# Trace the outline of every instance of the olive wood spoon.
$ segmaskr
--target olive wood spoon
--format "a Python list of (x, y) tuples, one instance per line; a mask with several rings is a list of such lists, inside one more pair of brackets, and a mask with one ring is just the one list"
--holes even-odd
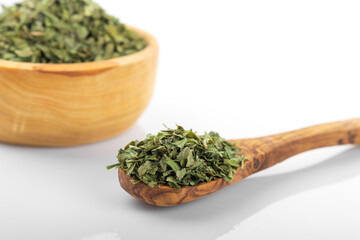
[(125, 171), (119, 168), (118, 173), (120, 184), (122, 188), (135, 198), (150, 204), (163, 207), (172, 206), (192, 201), (211, 194), (235, 183), (251, 175), (274, 165), (290, 157), (303, 152), (314, 149), (329, 146), (348, 144), (360, 144), (360, 119), (355, 119), (343, 121), (323, 124), (288, 132), (264, 137), (234, 140), (230, 140), (243, 150), (241, 151), (249, 160), (245, 162), (243, 168), (239, 168), (234, 175), (232, 181), (228, 182), (221, 178), (208, 182), (199, 184), (194, 186), (182, 187), (179, 191), (167, 186), (157, 186), (153, 188), (143, 183), (132, 184), (130, 176), (126, 175)]

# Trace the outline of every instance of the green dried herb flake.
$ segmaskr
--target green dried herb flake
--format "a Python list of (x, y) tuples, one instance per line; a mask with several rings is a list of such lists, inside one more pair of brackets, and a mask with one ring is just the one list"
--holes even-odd
[(234, 173), (242, 165), (246, 159), (242, 153), (240, 148), (220, 137), (218, 133), (212, 132), (206, 133), (201, 136), (190, 130), (186, 130), (179, 125), (176, 130), (168, 128), (160, 132), (156, 135), (148, 134), (145, 140), (141, 141), (133, 141), (126, 145), (124, 149), (119, 149), (118, 162), (106, 168), (110, 169), (115, 167), (124, 169), (131, 178), (133, 183), (143, 182), (152, 187), (159, 185), (165, 185), (173, 188), (178, 189), (184, 186), (192, 186), (197, 184), (214, 180), (218, 178), (223, 178), (227, 181), (231, 181)]
[(79, 0), (75, 1), (65, 0), (26, 0), (9, 7), (3, 7), (3, 11), (0, 14), (0, 59), (25, 62), (46, 63), (72, 63), (98, 61), (128, 55), (144, 49), (146, 45), (145, 41), (139, 36), (125, 27), (118, 19), (105, 13), (105, 11), (91, 0)]

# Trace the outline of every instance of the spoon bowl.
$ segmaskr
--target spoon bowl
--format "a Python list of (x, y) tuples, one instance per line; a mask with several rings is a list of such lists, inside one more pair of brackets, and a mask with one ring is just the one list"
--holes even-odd
[(235, 143), (237, 147), (242, 148), (241, 152), (249, 159), (244, 162), (243, 168), (238, 168), (231, 182), (229, 182), (221, 178), (209, 182), (203, 183), (193, 186), (183, 187), (177, 190), (167, 186), (156, 186), (152, 188), (144, 183), (139, 183), (133, 184), (130, 178), (123, 169), (118, 169), (119, 182), (122, 188), (135, 198), (150, 204), (162, 207), (174, 206), (180, 204), (192, 201), (216, 192), (241, 180), (255, 173), (281, 162), (286, 159), (299, 153), (318, 148), (346, 144), (360, 144), (360, 119), (350, 120), (323, 124), (294, 131), (264, 137), (247, 139), (229, 140)]

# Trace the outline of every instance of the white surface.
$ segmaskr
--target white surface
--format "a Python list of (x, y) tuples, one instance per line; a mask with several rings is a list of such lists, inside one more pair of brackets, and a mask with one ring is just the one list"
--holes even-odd
[[(108, 171), (104, 167), (115, 162), (117, 150), (131, 140), (143, 138), (146, 133), (159, 131), (164, 123), (172, 128), (177, 123), (202, 133), (211, 130), (217, 131), (225, 138), (253, 137), (286, 131), (324, 122), (360, 117), (359, 107), (360, 49), (360, 1), (305, 0), (301, 1), (274, 0), (232, 1), (148, 1), (144, 0), (118, 1), (103, 0), (98, 2), (112, 14), (120, 17), (122, 21), (150, 32), (158, 38), (160, 45), (160, 60), (154, 96), (147, 110), (130, 130), (119, 137), (91, 145), (71, 148), (35, 148), (0, 144), (0, 239), (82, 239), (86, 240), (179, 239), (291, 239), (360, 239), (359, 223), (360, 219), (360, 148), (348, 146), (327, 148), (301, 154), (216, 194), (194, 202), (173, 208), (158, 208), (139, 203), (119, 187), (116, 170)], [(9, 0), (0, 0), (0, 3), (13, 3)]]

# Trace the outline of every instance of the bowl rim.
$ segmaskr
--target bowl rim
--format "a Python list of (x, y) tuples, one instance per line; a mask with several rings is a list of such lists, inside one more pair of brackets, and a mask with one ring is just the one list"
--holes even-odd
[(91, 71), (98, 70), (108, 69), (120, 66), (124, 66), (138, 62), (152, 55), (154, 51), (157, 51), (158, 47), (158, 43), (154, 36), (144, 31), (137, 28), (131, 26), (125, 25), (129, 29), (140, 35), (144, 39), (147, 44), (145, 48), (139, 51), (132, 54), (116, 58), (106, 60), (98, 61), (87, 62), (77, 63), (42, 63), (20, 62), (13, 61), (0, 59), (0, 69), (17, 70), (22, 70), (55, 73), (78, 72), (87, 72)]

